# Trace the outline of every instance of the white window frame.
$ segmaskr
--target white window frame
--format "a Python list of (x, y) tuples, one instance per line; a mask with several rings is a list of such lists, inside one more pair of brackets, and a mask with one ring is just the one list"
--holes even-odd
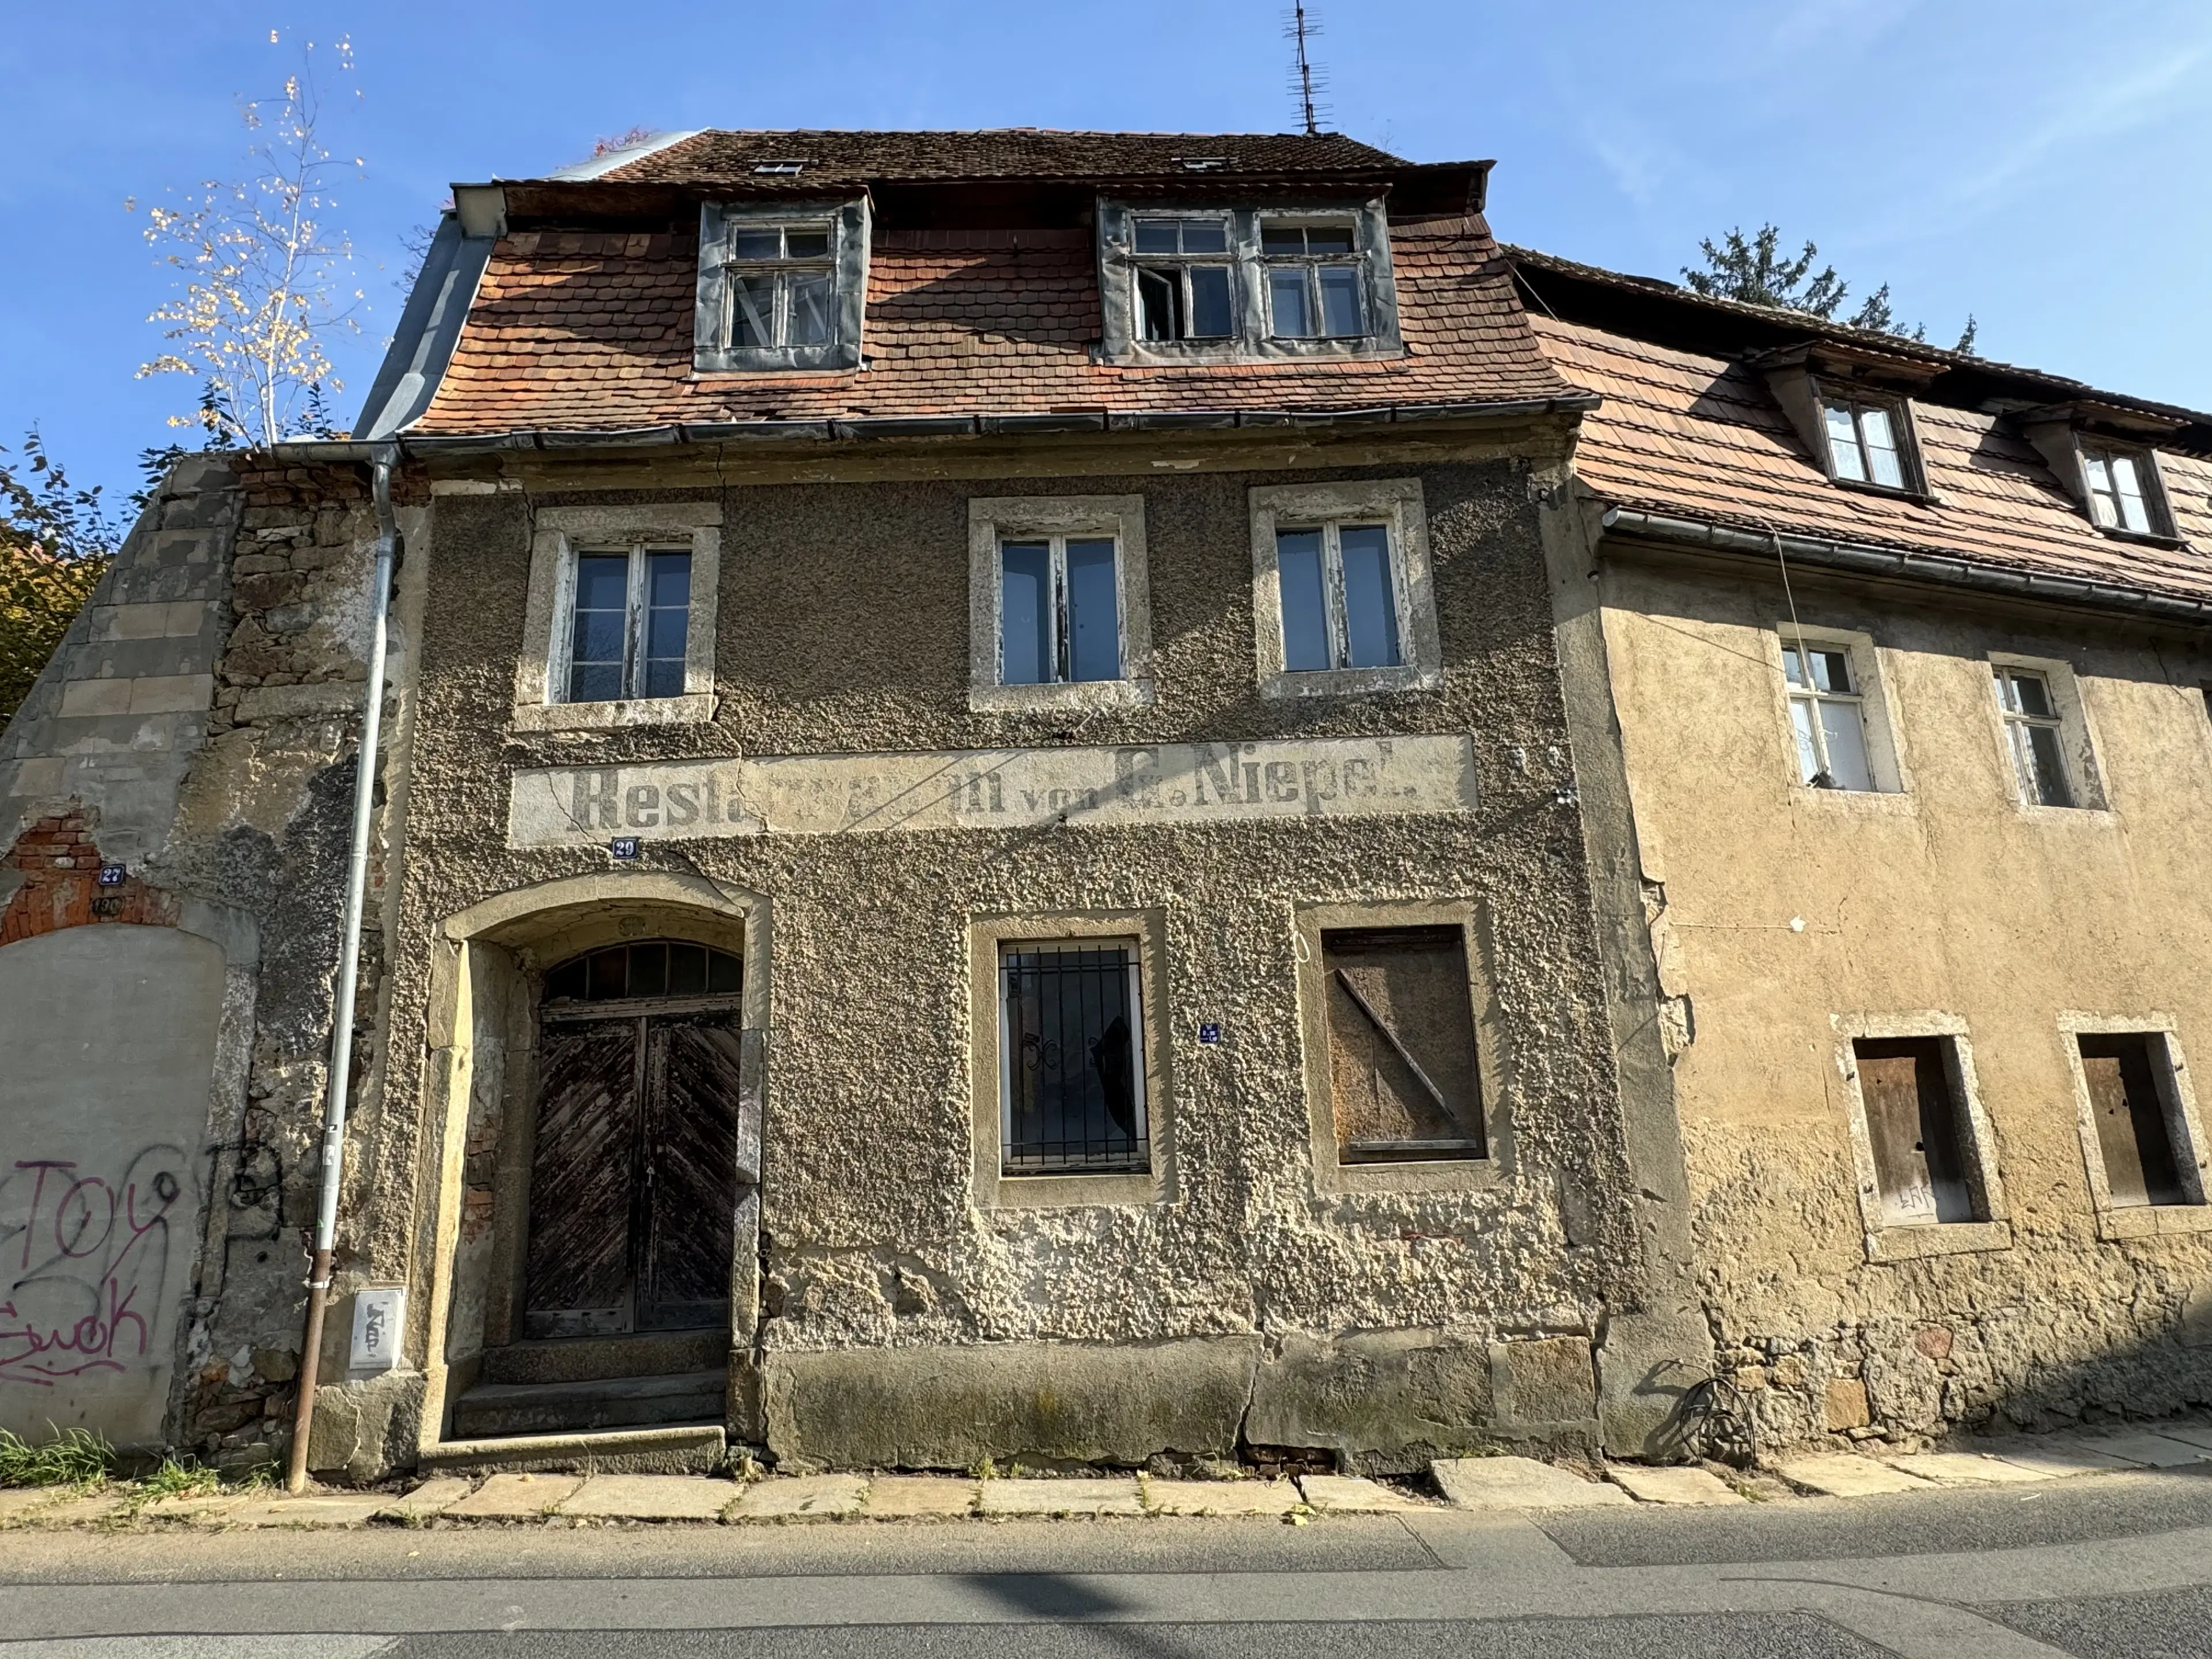
[[(2163, 494), (2163, 481), (2153, 452), (2142, 447), (2076, 434), (2083, 506), (2094, 526), (2116, 537), (2161, 541), (2172, 539), (2171, 519)], [(2119, 490), (2112, 479), (2112, 463), (2123, 459), (2132, 463), (2136, 474), (2139, 500), (2146, 522), (2140, 527), (2126, 524)], [(2094, 483), (2093, 469), (2101, 465), (2112, 487), (2100, 493)], [(2110, 520), (2100, 515), (2100, 507), (2110, 497), (2113, 516)]]
[[(1422, 488), (1419, 478), (1254, 488), (1250, 495), (1255, 647), (1261, 693), (1266, 696), (1343, 696), (1437, 688), (1443, 682), (1441, 650)], [(1286, 667), (1276, 539), (1279, 529), (1378, 523), (1388, 528), (1401, 662), (1395, 666), (1292, 671)], [(1332, 622), (1332, 652), (1341, 618)]]
[[(549, 695), (564, 702), (580, 701), (570, 695), (574, 671), (574, 605), (581, 560), (592, 557), (620, 557), (626, 561), (624, 622), (623, 693), (617, 701), (653, 701), (641, 689), (647, 664), (645, 651), (649, 624), (647, 583), (650, 555), (678, 554), (687, 561), (687, 590), (691, 550), (687, 537), (683, 544), (672, 544), (670, 538), (636, 542), (625, 546), (572, 544), (562, 585), (562, 611), (556, 629), (549, 668)], [(687, 647), (690, 603), (686, 600)]]
[[(1256, 298), (1264, 313), (1263, 331), (1269, 341), (1362, 341), (1370, 337), (1372, 324), (1369, 290), (1358, 245), (1358, 226), (1354, 215), (1261, 212), (1256, 220), (1262, 237), (1257, 269)], [(1350, 269), (1361, 275), (1358, 288), (1362, 328), (1358, 333), (1343, 337), (1319, 331), (1323, 304), (1318, 270), (1324, 266)], [(1273, 289), (1273, 273), (1285, 269), (1298, 269), (1304, 273), (1310, 319), (1316, 325), (1316, 331), (1304, 335), (1285, 335), (1278, 331)], [(1345, 228), (1352, 233), (1353, 248), (1349, 253), (1328, 254), (1268, 252), (1264, 245), (1264, 234), (1270, 229), (1306, 229)]]
[[(2097, 748), (2073, 666), (2063, 660), (1992, 651), (1986, 660), (1990, 674), (1988, 705), (1998, 738), (1999, 750), (2016, 806), (2027, 812), (2069, 814), (2105, 810), (2107, 805), (2096, 757)], [(2031, 793), (2021, 771), (2014, 727), (2041, 724), (2057, 732), (2069, 801), (2063, 805), (2043, 802)], [(2049, 693), (2056, 720), (2016, 714), (2007, 707), (1999, 675), (2024, 673), (2041, 679)]]
[[(1996, 1161), (1994, 1135), (1979, 1094), (1970, 1032), (1966, 1020), (1944, 1012), (1928, 1011), (1883, 1015), (1831, 1015), (1835, 1039), (1834, 1060), (1844, 1099), (1867, 1256), (1873, 1263), (1911, 1260), (1935, 1255), (2008, 1249), (2014, 1241), (2002, 1182)], [(1853, 1045), (1860, 1040), (1933, 1038), (1942, 1041), (1948, 1079), (1960, 1120), (1961, 1152), (1971, 1190), (1984, 1218), (1972, 1221), (1895, 1224), (1887, 1218)]]
[[(2174, 1018), (2158, 1012), (2146, 1016), (2115, 1016), (2081, 1011), (2063, 1011), (2056, 1023), (2076, 1096), (2078, 1129), (2100, 1238), (2109, 1240), (2143, 1237), (2161, 1234), (2212, 1231), (2212, 1146), (2207, 1143)], [(2083, 1036), (2142, 1035), (2154, 1038), (2164, 1053), (2156, 1076), (2176, 1164), (2189, 1199), (2179, 1205), (2117, 1206), (2112, 1202), (2092, 1097), (2079, 1048), (2079, 1038)]]
[[(1872, 636), (1866, 632), (1814, 626), (1782, 621), (1772, 625), (1770, 640), (1785, 758), (1794, 791), (1824, 799), (1860, 802), (1907, 794), (1911, 785), (1881, 653)], [(1798, 777), (1797, 745), (1792, 706), (1802, 696), (1788, 681), (1788, 656), (1793, 647), (1844, 653), (1855, 686), (1872, 785), (1868, 790), (1816, 787)], [(1822, 700), (1843, 701), (1821, 693)]]
[[(536, 514), (523, 642), (515, 675), (513, 726), (524, 731), (586, 730), (636, 725), (702, 724), (714, 719), (720, 507), (709, 502), (653, 504), (620, 507), (546, 507)], [(641, 567), (637, 550), (686, 550), (691, 558), (684, 691), (678, 696), (567, 702), (578, 555), (628, 550), (633, 553), (631, 628), (642, 622), (634, 599)]]
[[(1890, 495), (1918, 494), (1917, 459), (1913, 444), (1910, 419), (1900, 402), (1823, 385), (1817, 387), (1818, 406), (1832, 479), (1848, 485)], [(1870, 410), (1886, 416), (1900, 480), (1893, 485), (1875, 479), (1871, 461), (1872, 450), (1865, 437), (1862, 417)], [(1847, 410), (1863, 477), (1849, 477), (1843, 472), (1829, 419), (1832, 410)]]
[[(700, 374), (858, 369), (860, 366), (871, 233), (870, 205), (864, 197), (855, 201), (734, 204), (709, 202), (702, 204), (695, 327), (694, 371)], [(734, 259), (732, 238), (738, 232), (769, 228), (827, 228), (831, 237), (829, 268), (833, 275), (832, 334), (829, 341), (817, 344), (740, 347), (732, 344), (731, 273), (755, 262)], [(781, 317), (787, 284), (778, 282), (778, 317)]]
[[(1133, 210), (1129, 216), (1129, 246), (1130, 318), (1136, 334), (1146, 346), (1215, 346), (1226, 343), (1237, 337), (1239, 319), (1247, 302), (1242, 292), (1245, 281), (1240, 264), (1231, 216), (1225, 210), (1209, 212)], [(1220, 268), (1227, 271), (1231, 331), (1224, 336), (1180, 335), (1170, 340), (1151, 340), (1142, 336), (1141, 274), (1172, 273), (1177, 284), (1183, 317), (1188, 319), (1193, 312), (1189, 270), (1194, 266)], [(1223, 229), (1224, 246), (1221, 253), (1168, 253), (1139, 252), (1135, 249), (1135, 231), (1139, 222), (1217, 224)]]
[[(970, 708), (979, 712), (1084, 711), (1096, 708), (1149, 705), (1154, 699), (1143, 495), (973, 499), (969, 501)], [(1007, 541), (1048, 540), (1062, 550), (1067, 539), (1111, 538), (1115, 544), (1115, 584), (1120, 635), (1121, 678), (1007, 685), (1001, 681), (1003, 601), (1000, 548)], [(1056, 573), (1065, 553), (1055, 551)]]

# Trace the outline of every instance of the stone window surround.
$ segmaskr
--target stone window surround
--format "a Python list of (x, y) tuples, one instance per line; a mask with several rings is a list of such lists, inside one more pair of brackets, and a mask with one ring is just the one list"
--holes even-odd
[[(2100, 1240), (2112, 1241), (2212, 1231), (2212, 1205), (2205, 1201), (2212, 1184), (2212, 1145), (2206, 1140), (2173, 1017), (2163, 1012), (2133, 1017), (2062, 1010), (2056, 1022), (2075, 1091), (2086, 1172)], [(2195, 1200), (2179, 1205), (2115, 1206), (2112, 1202), (2090, 1093), (2076, 1038), (2083, 1035), (2136, 1034), (2155, 1036), (2163, 1043), (2166, 1059), (2161, 1091), (2175, 1156), (2185, 1188), (2194, 1188)]]
[[(1877, 810), (1912, 811), (1911, 776), (1880, 647), (1869, 632), (1777, 620), (1765, 634), (1764, 648), (1770, 659), (1776, 710), (1784, 746), (1784, 763), (1793, 801), (1811, 800), (1821, 803), (1845, 802)], [(1794, 641), (1817, 647), (1845, 648), (1859, 686), (1869, 766), (1876, 787), (1871, 791), (1824, 789), (1796, 780), (1796, 742), (1784, 652)]]
[[(975, 498), (969, 501), (970, 665), (969, 708), (978, 712), (1089, 711), (1100, 708), (1150, 705), (1154, 701), (1144, 495)], [(1012, 685), (1001, 684), (1001, 614), (1000, 543), (1025, 536), (1110, 535), (1116, 541), (1115, 576), (1120, 618), (1122, 677), (1118, 680)]]
[[(1995, 650), (1985, 653), (1984, 663), (1991, 671), (1984, 696), (1995, 738), (2005, 787), (2016, 811), (2029, 816), (2073, 821), (2087, 815), (2106, 817), (2111, 812), (2097, 757), (2100, 748), (2074, 666), (2065, 659)], [(2052, 806), (2027, 799), (2021, 787), (2004, 714), (1996, 692), (1994, 671), (2000, 666), (2040, 673), (2048, 685), (2059, 717), (2068, 785), (2076, 798), (2073, 806)]]
[[(1102, 307), (1101, 359), (1106, 362), (1141, 365), (1246, 362), (1391, 358), (1403, 356), (1392, 267), (1389, 222), (1382, 198), (1286, 200), (1239, 206), (1219, 201), (1136, 203), (1103, 198), (1097, 203), (1098, 251)], [(1239, 333), (1224, 340), (1164, 342), (1140, 340), (1136, 325), (1131, 217), (1137, 214), (1228, 219), (1231, 299)], [(1323, 220), (1353, 222), (1355, 251), (1365, 270), (1364, 296), (1370, 332), (1359, 339), (1275, 339), (1265, 332), (1264, 270), (1260, 248), (1261, 222), (1270, 218), (1298, 224)]]
[[(714, 502), (673, 502), (632, 506), (550, 507), (538, 509), (535, 516), (523, 643), (515, 677), (512, 729), (533, 732), (606, 729), (633, 726), (703, 724), (714, 717), (720, 506)], [(554, 699), (566, 673), (577, 552), (599, 546), (626, 547), (659, 541), (691, 550), (690, 604), (687, 626), (684, 693), (679, 696), (567, 703)]]
[[(1415, 478), (1254, 487), (1249, 491), (1253, 556), (1253, 605), (1259, 684), (1263, 697), (1348, 696), (1438, 688), (1443, 684), (1443, 665), (1421, 480)], [(1275, 538), (1278, 522), (1379, 519), (1389, 526), (1401, 661), (1397, 666), (1290, 672), (1285, 669)]]
[[(1132, 1206), (1164, 1203), (1172, 1197), (1173, 1103), (1164, 990), (1167, 980), (1164, 914), (1158, 908), (977, 914), (969, 922), (969, 1060), (973, 1159), (973, 1202), (983, 1211), (1108, 1205)], [(1050, 942), (1086, 939), (1135, 939), (1139, 952), (1150, 1170), (1141, 1173), (1005, 1176), (1001, 1161), (1000, 959), (1003, 945), (1030, 941)]]
[[(1497, 1188), (1512, 1172), (1513, 1146), (1508, 1088), (1508, 1050), (1486, 945), (1489, 933), (1484, 906), (1473, 898), (1422, 898), (1297, 904), (1292, 913), (1303, 1085), (1307, 1104), (1316, 1190), (1324, 1194), (1478, 1191)], [(1340, 1161), (1333, 1103), (1327, 988), (1322, 956), (1322, 932), (1346, 928), (1458, 927), (1464, 939), (1487, 1156), (1347, 1165)]]
[[(1835, 1061), (1844, 1094), (1867, 1260), (1876, 1264), (2008, 1249), (2014, 1240), (1995, 1156), (1995, 1138), (1979, 1096), (1967, 1021), (1939, 1010), (1871, 1015), (1831, 1015), (1831, 1024), (1836, 1036)], [(1947, 1069), (1961, 1117), (1961, 1140), (1970, 1188), (1985, 1218), (1975, 1221), (1889, 1225), (1883, 1221), (1877, 1171), (1854, 1060), (1853, 1043), (1858, 1039), (1944, 1038)]]
[[(855, 370), (862, 366), (861, 343), (872, 232), (870, 203), (864, 195), (857, 199), (729, 204), (708, 201), (702, 204), (695, 327), (694, 374)], [(733, 348), (724, 343), (728, 304), (725, 249), (731, 229), (744, 224), (782, 224), (793, 222), (827, 224), (831, 232), (836, 287), (836, 337), (825, 344), (769, 348)]]

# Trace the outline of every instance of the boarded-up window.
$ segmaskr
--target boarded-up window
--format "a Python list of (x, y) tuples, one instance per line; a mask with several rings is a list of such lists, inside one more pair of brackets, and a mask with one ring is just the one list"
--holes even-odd
[(1967, 1138), (1951, 1071), (1951, 1042), (1946, 1038), (1862, 1039), (1853, 1043), (1860, 1091), (1875, 1169), (1884, 1225), (1973, 1221), (1981, 1218), (1966, 1170)]
[(1486, 1156), (1482, 1101), (1464, 936), (1459, 928), (1445, 927), (1327, 931), (1322, 934), (1322, 963), (1328, 1011), (1330, 1094), (1340, 1161), (1348, 1164)]
[(2184, 1204), (2192, 1201), (2182, 1178), (2167, 1103), (2170, 1079), (2164, 1075), (2168, 1062), (2163, 1036), (2148, 1033), (2081, 1035), (2077, 1040), (2111, 1201), (2116, 1207)]

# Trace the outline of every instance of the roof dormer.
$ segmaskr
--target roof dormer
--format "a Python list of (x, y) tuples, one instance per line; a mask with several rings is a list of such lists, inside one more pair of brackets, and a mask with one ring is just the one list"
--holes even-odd
[(1912, 397), (1934, 380), (1940, 366), (1855, 343), (1815, 339), (1762, 352), (1748, 360), (1747, 366), (1761, 374), (1814, 459), (1836, 484), (1923, 502), (1933, 501), (1912, 412)]
[(2097, 528), (2114, 536), (2169, 545), (2179, 544), (2155, 445), (2182, 428), (2180, 420), (2089, 399), (2080, 399), (2022, 409), (2014, 416), (2023, 435), (2036, 447), (2063, 488)]

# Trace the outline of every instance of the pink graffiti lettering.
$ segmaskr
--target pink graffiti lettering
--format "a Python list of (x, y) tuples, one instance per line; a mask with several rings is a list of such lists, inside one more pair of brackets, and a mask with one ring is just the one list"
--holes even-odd
[(78, 1173), (76, 1162), (62, 1159), (19, 1159), (0, 1186), (0, 1246), (21, 1236), (10, 1276), (0, 1284), (0, 1381), (48, 1389), (70, 1379), (163, 1360), (155, 1341), (169, 1253), (172, 1213), (183, 1200), (187, 1161), (181, 1147), (162, 1145), (143, 1148), (116, 1180)]

